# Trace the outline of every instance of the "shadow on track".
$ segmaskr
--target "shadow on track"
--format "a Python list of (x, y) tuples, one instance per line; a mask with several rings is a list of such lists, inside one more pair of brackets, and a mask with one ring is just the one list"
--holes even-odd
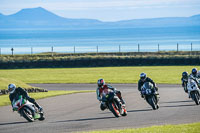
[(196, 106), (196, 104), (193, 104), (189, 105), (170, 105), (164, 106), (160, 106), (160, 108), (167, 107), (183, 107), (192, 106)]
[(191, 100), (186, 100), (188, 101), (176, 101), (164, 102), (159, 102), (162, 103), (184, 103), (191, 102), (195, 102)]
[[(167, 101), (167, 102), (160, 102), (160, 104), (168, 104), (168, 105), (164, 105), (164, 106), (162, 105), (162, 106), (160, 106), (162, 108), (162, 107), (187, 107), (187, 106), (196, 106), (196, 104), (189, 104), (189, 103), (194, 103), (194, 101), (191, 100), (185, 100), (185, 101)], [(179, 103), (179, 105), (177, 105)], [(184, 103), (186, 103), (184, 104)], [(175, 105), (176, 104), (176, 105)]]
[(152, 109), (143, 109), (139, 110), (130, 110), (126, 112), (143, 112), (148, 111), (152, 111)]
[(11, 123), (0, 123), (0, 125), (11, 125), (20, 124), (29, 123), (27, 122), (13, 122)]
[(93, 118), (79, 119), (70, 120), (56, 121), (51, 123), (64, 122), (70, 122), (83, 121), (88, 121), (95, 120), (108, 119), (112, 119), (116, 117), (102, 117), (98, 118)]

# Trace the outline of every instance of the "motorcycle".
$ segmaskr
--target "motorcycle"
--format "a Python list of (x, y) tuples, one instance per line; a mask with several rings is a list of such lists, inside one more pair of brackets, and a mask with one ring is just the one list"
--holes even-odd
[(191, 97), (194, 102), (195, 100), (196, 105), (199, 105), (200, 103), (200, 90), (197, 84), (194, 79), (189, 79), (187, 87), (188, 88), (188, 92), (190, 99)]
[(23, 116), (27, 121), (32, 122), (38, 119), (39, 120), (41, 121), (45, 119), (44, 114), (44, 112), (41, 112), (37, 109), (39, 108), (36, 108), (34, 104), (31, 103), (20, 95), (18, 99), (19, 100), (14, 100), (12, 103), (13, 111), (19, 111), (17, 112), (21, 115), (19, 116)]
[(185, 92), (188, 93), (187, 84), (188, 80), (184, 80), (183, 87)]
[(143, 95), (145, 100), (146, 100), (149, 105), (152, 105), (150, 106), (154, 109), (152, 110), (155, 110), (159, 108), (158, 104), (158, 100), (157, 93), (154, 89), (153, 86), (153, 84), (149, 82), (145, 82), (142, 87), (141, 90), (142, 95)]
[(127, 115), (127, 111), (125, 106), (122, 106), (122, 103), (121, 103), (119, 98), (118, 97), (113, 91), (109, 89), (105, 89), (104, 91), (103, 89), (102, 96), (102, 102), (104, 102), (106, 107), (113, 113), (115, 117), (125, 116)]

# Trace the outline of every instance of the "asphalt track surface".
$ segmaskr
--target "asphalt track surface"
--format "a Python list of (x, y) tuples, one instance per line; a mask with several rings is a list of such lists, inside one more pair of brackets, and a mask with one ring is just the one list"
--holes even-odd
[[(152, 110), (145, 100), (140, 97), (139, 93), (135, 84), (114, 84), (111, 86), (115, 87), (122, 92), (122, 95), (126, 102), (126, 106), (128, 111), (128, 116), (124, 117), (115, 118), (113, 114), (109, 110), (101, 111), (99, 107), (99, 103), (96, 98), (96, 92), (88, 93), (83, 93), (67, 95), (52, 97), (44, 99), (37, 100), (38, 103), (43, 106), (45, 112), (46, 118), (44, 121), (28, 122), (16, 112), (12, 112), (11, 106), (0, 107), (0, 133), (26, 133), (24, 132), (33, 133), (52, 133), (73, 132), (82, 131), (101, 130), (116, 129), (133, 128), (146, 127), (154, 125), (174, 124), (191, 123), (196, 122), (200, 122), (200, 106), (197, 106), (188, 96), (183, 90), (180, 85), (158, 85), (159, 89), (160, 97), (160, 102), (159, 100), (160, 108), (157, 110)], [(42, 87), (46, 89), (53, 90), (57, 89), (60, 90), (96, 90), (96, 84), (34, 84), (34, 86)]]

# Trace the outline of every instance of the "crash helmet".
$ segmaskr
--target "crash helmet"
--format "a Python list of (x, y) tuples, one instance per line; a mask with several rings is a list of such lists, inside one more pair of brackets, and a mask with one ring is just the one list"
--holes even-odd
[(99, 79), (97, 82), (98, 87), (103, 87), (101, 86), (105, 85), (105, 83), (104, 79)]
[(182, 73), (182, 77), (185, 79), (188, 78), (188, 71), (187, 73), (186, 71)]
[(16, 88), (16, 85), (14, 84), (9, 84), (8, 86), (8, 90), (11, 95), (15, 90)]
[(197, 74), (197, 68), (193, 68), (192, 71), (192, 75), (196, 76)]
[(145, 80), (147, 76), (146, 73), (143, 72), (140, 74), (140, 78), (143, 82)]

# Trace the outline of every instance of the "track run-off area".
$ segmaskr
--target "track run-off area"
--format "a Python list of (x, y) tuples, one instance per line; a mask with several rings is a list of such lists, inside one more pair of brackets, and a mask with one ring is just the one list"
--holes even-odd
[[(136, 84), (110, 84), (114, 87), (121, 91), (123, 99), (126, 101), (126, 105), (128, 113), (126, 117), (115, 118), (113, 114), (109, 110), (101, 111), (99, 107), (100, 103), (96, 98), (96, 92), (86, 93), (81, 93), (66, 95), (52, 97), (41, 99), (36, 101), (43, 107), (45, 113), (46, 119), (43, 121), (28, 122), (16, 112), (13, 112), (11, 106), (6, 106), (0, 107), (0, 133), (23, 132), (33, 133), (37, 132), (48, 133), (74, 132), (81, 131), (104, 130), (114, 129), (135, 128), (146, 127), (155, 125), (176, 124), (200, 122), (200, 104), (198, 107), (195, 102), (188, 98), (188, 94), (185, 93), (181, 85), (172, 85), (158, 84), (159, 89), (160, 97), (159, 103), (160, 107), (158, 110), (152, 110), (152, 109), (143, 98), (140, 97), (140, 93), (138, 92)], [(30, 84), (36, 87), (44, 88), (50, 90), (96, 90), (96, 84)]]

